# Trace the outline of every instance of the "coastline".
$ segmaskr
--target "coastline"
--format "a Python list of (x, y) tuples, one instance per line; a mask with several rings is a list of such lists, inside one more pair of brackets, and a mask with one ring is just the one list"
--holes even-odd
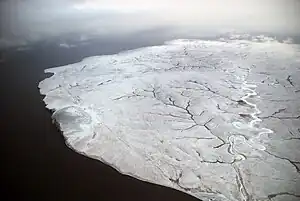
[[(169, 188), (148, 183), (121, 174), (112, 168), (99, 161), (81, 155), (68, 148), (65, 144), (64, 137), (52, 122), (51, 116), (51, 112), (45, 108), (43, 101), (43, 97), (36, 86), (38, 82), (48, 77), (43, 71), (49, 67), (63, 65), (68, 63), (77, 62), (81, 58), (86, 57), (85, 49), (81, 50), (77, 49), (62, 49), (58, 47), (45, 47), (47, 46), (12, 54), (3, 65), (2, 82), (6, 82), (1, 86), (8, 86), (9, 90), (5, 90), (4, 95), (4, 104), (2, 104), (2, 115), (4, 122), (4, 129), (1, 150), (4, 156), (3, 164), (4, 168), (1, 175), (4, 186), (2, 189), (3, 193), (11, 199), (18, 198), (33, 200), (122, 200), (163, 200), (178, 200), (191, 201), (197, 199), (184, 193)], [(94, 52), (95, 56), (102, 52)], [(75, 50), (75, 54), (71, 52)]]

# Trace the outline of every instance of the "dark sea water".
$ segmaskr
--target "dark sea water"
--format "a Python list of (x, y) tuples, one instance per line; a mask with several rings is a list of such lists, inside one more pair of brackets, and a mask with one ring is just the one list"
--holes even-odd
[(111, 201), (120, 200), (143, 201), (191, 201), (197, 199), (176, 190), (140, 181), (134, 178), (122, 175), (112, 168), (100, 162), (81, 155), (73, 151), (66, 146), (63, 137), (51, 121), (51, 113), (46, 110), (37, 86), (39, 82), (49, 75), (44, 74), (44, 69), (76, 62), (88, 56), (116, 53), (123, 50), (162, 43), (166, 38), (157, 39), (145, 37), (131, 37), (126, 38), (96, 40), (69, 49), (60, 47), (53, 41), (36, 44), (26, 51), (18, 51), (12, 49), (1, 52), (5, 61), (0, 63), (1, 87), (1, 120), (0, 124), (1, 128), (1, 198), (8, 196), (5, 200), (38, 200), (42, 201), (49, 200), (53, 201), (76, 200), (82, 200), (87, 201), (92, 200)]

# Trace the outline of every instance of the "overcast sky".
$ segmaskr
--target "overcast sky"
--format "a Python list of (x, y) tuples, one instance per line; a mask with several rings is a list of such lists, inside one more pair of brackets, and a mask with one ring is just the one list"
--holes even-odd
[(203, 30), (209, 30), (217, 32), (227, 31), (233, 29), (248, 32), (258, 31), (276, 33), (283, 32), (287, 35), (292, 35), (299, 34), (300, 30), (300, 0), (184, 0), (153, 0), (149, 1), (135, 0), (53, 0), (49, 1), (37, 0), (8, 0), (0, 2), (0, 19), (1, 25), (0, 46), (7, 46), (24, 44), (41, 40), (46, 40), (55, 36), (62, 36), (68, 34), (76, 34), (81, 36), (81, 39), (94, 36), (121, 35), (135, 33), (141, 31), (164, 27), (175, 27), (180, 31), (184, 31), (189, 29), (196, 30), (200, 35)]

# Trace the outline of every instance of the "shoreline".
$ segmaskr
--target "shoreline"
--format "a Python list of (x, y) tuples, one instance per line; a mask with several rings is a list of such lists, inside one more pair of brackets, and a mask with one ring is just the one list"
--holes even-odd
[[(123, 199), (135, 201), (146, 200), (152, 200), (163, 201), (167, 200), (180, 201), (193, 201), (199, 200), (184, 193), (176, 190), (142, 181), (122, 174), (118, 172), (111, 167), (97, 160), (82, 155), (75, 152), (66, 146), (63, 136), (52, 122), (51, 115), (51, 111), (47, 110), (43, 101), (44, 95), (40, 94), (36, 84), (46, 78), (47, 74), (42, 71), (47, 68), (68, 63), (72, 60), (77, 63), (79, 57), (86, 57), (85, 49), (75, 51), (75, 55), (72, 54), (72, 49), (62, 49), (58, 47), (43, 47), (22, 52), (15, 53), (3, 64), (2, 73), (4, 85), (10, 88), (3, 93), (4, 101), (2, 112), (4, 128), (1, 151), (4, 156), (3, 165), (4, 169), (1, 173), (2, 183), (5, 187), (0, 191), (3, 191), (3, 196), (8, 196), (11, 200), (21, 198), (27, 200), (100, 200), (114, 201)], [(101, 54), (98, 51), (93, 54)]]

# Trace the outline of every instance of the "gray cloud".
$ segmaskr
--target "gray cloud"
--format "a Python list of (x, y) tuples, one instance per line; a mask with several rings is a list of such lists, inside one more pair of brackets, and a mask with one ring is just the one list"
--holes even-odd
[(145, 30), (168, 26), (174, 27), (178, 33), (189, 35), (197, 35), (209, 30), (211, 32), (221, 32), (228, 31), (233, 29), (248, 32), (269, 32), (284, 33), (287, 35), (299, 34), (300, 26), (298, 22), (300, 9), (300, 2), (296, 0), (284, 1), (286, 0), (229, 0), (225, 1), (219, 0), (212, 0), (208, 1), (202, 0), (155, 0), (149, 1), (127, 0), (88, 0), (84, 1), (60, 0), (44, 1), (38, 0), (17, 0), (15, 1), (4, 1), (0, 2), (0, 20), (1, 25), (0, 40), (0, 46), (4, 47), (7, 46), (20, 45), (41, 40), (45, 40), (52, 37), (61, 36), (68, 34), (76, 34), (81, 36), (81, 38), (98, 37), (110, 35), (121, 35), (135, 33)]

